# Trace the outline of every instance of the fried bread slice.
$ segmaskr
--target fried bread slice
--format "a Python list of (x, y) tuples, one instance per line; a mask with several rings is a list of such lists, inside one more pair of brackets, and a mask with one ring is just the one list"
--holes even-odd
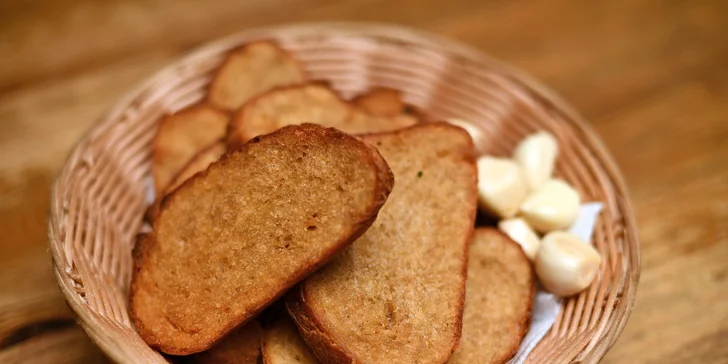
[(276, 87), (302, 83), (306, 78), (303, 70), (296, 60), (286, 52), (273, 43), (260, 41), (249, 44), (231, 51), (219, 69), (210, 85), (208, 98), (210, 102), (220, 107), (231, 111), (237, 109), (249, 100)]
[(262, 356), (264, 364), (319, 364), (320, 362), (315, 357), (298, 332), (296, 327), (290, 318), (287, 313), (283, 312), (279, 318), (268, 328), (264, 330), (262, 345)]
[(402, 99), (399, 91), (387, 88), (375, 88), (353, 99), (352, 103), (372, 115), (381, 116), (397, 116), (406, 113), (407, 107)]
[(245, 104), (234, 116), (228, 131), (228, 144), (233, 147), (254, 137), (267, 134), (287, 125), (295, 125), (305, 123), (314, 123), (329, 127), (334, 127), (348, 133), (355, 134), (396, 130), (416, 123), (418, 119), (410, 115), (389, 117), (372, 115), (344, 101), (334, 91), (322, 84), (312, 83), (310, 84), (279, 88), (258, 97)]
[(453, 364), (480, 363), (488, 364), (505, 363), (514, 356), (528, 330), (535, 291), (535, 280), (532, 264), (519, 245), (497, 229), (491, 228), (477, 228), (474, 233), (470, 249), (463, 330), (460, 345), (449, 362)]
[(423, 111), (414, 106), (406, 104), (403, 100), (400, 91), (388, 88), (375, 88), (354, 98), (352, 103), (369, 114), (376, 116), (391, 117), (398, 119), (398, 123), (406, 124), (414, 122), (431, 121)]
[(220, 159), (226, 150), (226, 145), (224, 141), (219, 140), (206, 147), (196, 154), (176, 175), (162, 193), (157, 193), (155, 200), (148, 208), (145, 218), (151, 222), (158, 212), (161, 202), (166, 195), (170, 193), (191, 177), (199, 172), (204, 171), (212, 163)]
[(180, 186), (187, 180), (196, 174), (207, 169), (209, 165), (219, 160), (226, 153), (226, 146), (223, 140), (218, 140), (200, 151), (184, 166), (172, 180), (166, 191), (167, 195)]
[(363, 136), (364, 140), (376, 146), (392, 169), (397, 183), (375, 223), (360, 239), (344, 250), (330, 263), (309, 277), (286, 295), (287, 307), (304, 339), (319, 360), (325, 363), (445, 363), (457, 346), (461, 334), (468, 247), (475, 219), (477, 175), (472, 141), (464, 129), (445, 123), (426, 123), (393, 132)]
[(139, 241), (134, 250), (134, 270), (131, 283), (130, 312), (140, 335), (150, 346), (172, 355), (186, 355), (204, 351), (238, 325), (245, 323), (297, 282), (324, 264), (337, 252), (361, 236), (372, 224), (393, 186), (393, 176), (385, 161), (373, 146), (335, 129), (308, 124), (284, 128), (274, 133), (254, 139), (209, 166), (206, 171), (195, 175), (166, 197), (147, 237)]
[(153, 153), (152, 170), (156, 196), (162, 196), (174, 177), (175, 177), (186, 163), (201, 150), (217, 140), (224, 137), (230, 117), (229, 113), (216, 108), (208, 104), (201, 103), (190, 106), (175, 113), (166, 116), (161, 120), (153, 142)]

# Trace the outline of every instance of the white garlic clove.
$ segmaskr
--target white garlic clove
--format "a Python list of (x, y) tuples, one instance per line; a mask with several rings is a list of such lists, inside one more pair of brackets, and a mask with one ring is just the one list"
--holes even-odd
[(499, 229), (520, 245), (529, 259), (533, 261), (535, 258), (540, 245), (540, 238), (522, 218), (513, 218), (509, 219), (505, 219), (500, 221), (498, 225)]
[(523, 170), (525, 178), (531, 190), (537, 189), (552, 176), (556, 159), (558, 152), (558, 145), (554, 136), (544, 130), (531, 135), (522, 140), (518, 145), (515, 150), (513, 158), (520, 164)]
[(478, 179), (478, 200), (481, 207), (487, 212), (497, 217), (501, 217), (505, 218), (514, 216), (527, 194), (528, 189), (520, 168), (513, 160), (486, 156), (477, 159)]
[(571, 296), (584, 290), (592, 283), (598, 271), (601, 261), (601, 257), (594, 247), (575, 235), (567, 232), (556, 231), (546, 235), (542, 241), (535, 262), (535, 271), (545, 289), (553, 293), (563, 297)]
[(520, 207), (520, 213), (528, 224), (537, 231), (543, 233), (566, 228), (573, 224), (578, 216), (579, 211), (580, 199), (578, 192), (564, 181), (556, 179), (551, 179), (529, 195)]
[(445, 121), (459, 127), (465, 130), (470, 136), (476, 146), (482, 137), (482, 132), (471, 122), (465, 120), (452, 118)]

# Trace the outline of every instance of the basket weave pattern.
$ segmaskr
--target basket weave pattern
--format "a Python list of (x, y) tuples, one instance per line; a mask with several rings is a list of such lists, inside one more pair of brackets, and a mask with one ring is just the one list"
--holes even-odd
[(275, 40), (301, 62), (310, 78), (325, 80), (345, 97), (351, 97), (377, 85), (402, 90), (405, 101), (419, 108), (434, 119), (457, 118), (473, 121), (482, 134), (475, 142), (478, 152), (506, 156), (523, 137), (538, 130), (547, 130), (555, 135), (561, 147), (555, 173), (578, 189), (584, 201), (602, 201), (606, 205), (595, 228), (594, 243), (604, 259), (599, 274), (590, 289), (566, 301), (560, 315), (551, 331), (530, 355), (529, 361), (537, 363), (597, 362), (614, 342), (623, 329), (634, 301), (640, 266), (639, 250), (633, 215), (622, 177), (599, 140), (574, 111), (550, 91), (518, 71), (505, 66), (470, 48), (436, 36), (390, 26), (369, 24), (308, 24), (251, 30), (209, 45), (183, 58), (125, 96), (85, 137), (72, 152), (53, 187), (49, 225), (49, 239), (56, 276), (68, 302), (78, 315), (80, 323), (92, 338), (113, 360), (126, 363), (165, 362), (162, 356), (147, 346), (135, 332), (128, 314), (128, 292), (132, 266), (131, 252), (147, 204), (145, 193), (150, 182), (151, 144), (159, 117), (182, 108), (204, 97), (212, 72), (220, 65), (226, 51), (247, 42), (264, 39)]

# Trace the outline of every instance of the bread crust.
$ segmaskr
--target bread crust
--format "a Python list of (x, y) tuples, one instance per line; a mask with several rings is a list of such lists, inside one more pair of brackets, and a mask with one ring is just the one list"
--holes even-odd
[[(419, 124), (403, 129), (387, 133), (372, 133), (361, 137), (375, 145), (377, 139), (390, 136), (403, 135), (419, 129), (431, 129), (435, 134), (440, 129), (455, 130), (468, 141), (459, 152), (464, 162), (462, 168), (468, 168), (473, 179), (467, 188), (467, 194), (471, 197), (468, 202), (461, 207), (468, 215), (470, 221), (467, 232), (458, 243), (462, 245), (460, 277), (458, 291), (459, 295), (455, 303), (456, 319), (449, 349), (441, 351), (441, 358), (433, 358), (432, 363), (446, 363), (458, 346), (463, 325), (462, 316), (465, 299), (465, 281), (467, 276), (468, 248), (474, 227), (474, 222), (477, 206), (475, 201), (477, 193), (477, 173), (475, 165), (475, 155), (472, 141), (466, 131), (456, 126), (442, 122)], [(298, 327), (301, 334), (318, 359), (327, 364), (352, 363), (360, 363), (364, 362), (353, 353), (346, 349), (346, 345), (326, 331), (319, 316), (320, 312), (315, 309), (307, 290), (306, 280), (300, 283), (286, 295), (286, 305), (289, 312)], [(388, 203), (397, 203), (393, 199)]]
[[(310, 124), (286, 127), (266, 136), (255, 138), (238, 150), (224, 155), (218, 162), (214, 163), (206, 170), (195, 175), (186, 181), (162, 201), (159, 213), (153, 223), (153, 231), (139, 240), (133, 252), (134, 264), (130, 294), (130, 313), (140, 335), (150, 346), (169, 354), (178, 355), (188, 355), (208, 349), (234, 328), (253, 318), (270, 303), (283, 295), (286, 290), (326, 263), (339, 251), (360, 237), (374, 221), (380, 209), (385, 202), (394, 184), (394, 178), (386, 163), (375, 148), (337, 130)], [(229, 314), (228, 320), (217, 327), (207, 327), (199, 332), (187, 332), (166, 315), (167, 302), (155, 288), (145, 286), (154, 283), (153, 267), (148, 259), (159, 240), (157, 236), (159, 225), (171, 205), (179, 198), (184, 198), (186, 191), (193, 191), (198, 183), (203, 183), (212, 170), (224, 168), (233, 159), (242, 158), (251, 146), (265, 140), (270, 143), (278, 142), (282, 137), (287, 143), (303, 142), (307, 140), (324, 140), (328, 143), (341, 143), (349, 148), (356, 148), (358, 154), (375, 174), (375, 184), (372, 189), (371, 196), (356, 221), (348, 221), (350, 229), (338, 236), (322, 253), (322, 259), (301, 267), (297, 274), (287, 276), (274, 286), (268, 287), (269, 296), (258, 297), (266, 303)], [(160, 312), (141, 303), (140, 297), (144, 297), (145, 302), (154, 302), (163, 307)], [(160, 324), (159, 316), (165, 318), (167, 323)], [(156, 259), (165, 259), (156, 254)], [(184, 303), (190, 306), (194, 301)], [(140, 309), (146, 313), (140, 315)]]

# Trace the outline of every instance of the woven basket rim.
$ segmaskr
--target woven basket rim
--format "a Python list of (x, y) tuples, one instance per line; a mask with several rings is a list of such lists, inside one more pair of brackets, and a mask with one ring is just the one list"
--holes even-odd
[(66, 262), (61, 246), (57, 231), (61, 223), (57, 217), (65, 207), (58, 204), (59, 186), (70, 171), (70, 166), (83, 158), (90, 137), (100, 132), (118, 116), (124, 113), (138, 100), (188, 63), (212, 53), (217, 53), (231, 49), (252, 38), (269, 39), (271, 34), (296, 32), (300, 34), (332, 33), (367, 38), (381, 38), (389, 41), (398, 40), (415, 43), (424, 47), (447, 49), (449, 53), (474, 63), (483, 64), (497, 70), (510, 81), (528, 91), (528, 95), (541, 103), (551, 106), (551, 110), (559, 113), (594, 155), (600, 166), (607, 172), (609, 181), (616, 193), (619, 201), (621, 216), (624, 221), (624, 238), (630, 245), (627, 265), (618, 285), (623, 291), (618, 308), (622, 314), (617, 321), (613, 320), (606, 325), (614, 329), (591, 344), (592, 355), (586, 357), (584, 362), (597, 362), (614, 343), (624, 329), (633, 307), (641, 270), (640, 246), (634, 212), (624, 178), (612, 156), (602, 140), (580, 113), (549, 87), (521, 69), (486, 54), (462, 42), (424, 30), (378, 22), (312, 22), (308, 23), (291, 23), (248, 29), (205, 44), (179, 57), (173, 62), (139, 83), (119, 99), (79, 140), (68, 155), (51, 189), (51, 205), (48, 220), (48, 238), (53, 260), (53, 269), (59, 285), (68, 303), (79, 318), (79, 323), (97, 344), (115, 361), (123, 361), (126, 357), (107, 342), (98, 338), (102, 333), (98, 326), (98, 319), (92, 315), (73, 287), (69, 285), (68, 271), (61, 268)]

